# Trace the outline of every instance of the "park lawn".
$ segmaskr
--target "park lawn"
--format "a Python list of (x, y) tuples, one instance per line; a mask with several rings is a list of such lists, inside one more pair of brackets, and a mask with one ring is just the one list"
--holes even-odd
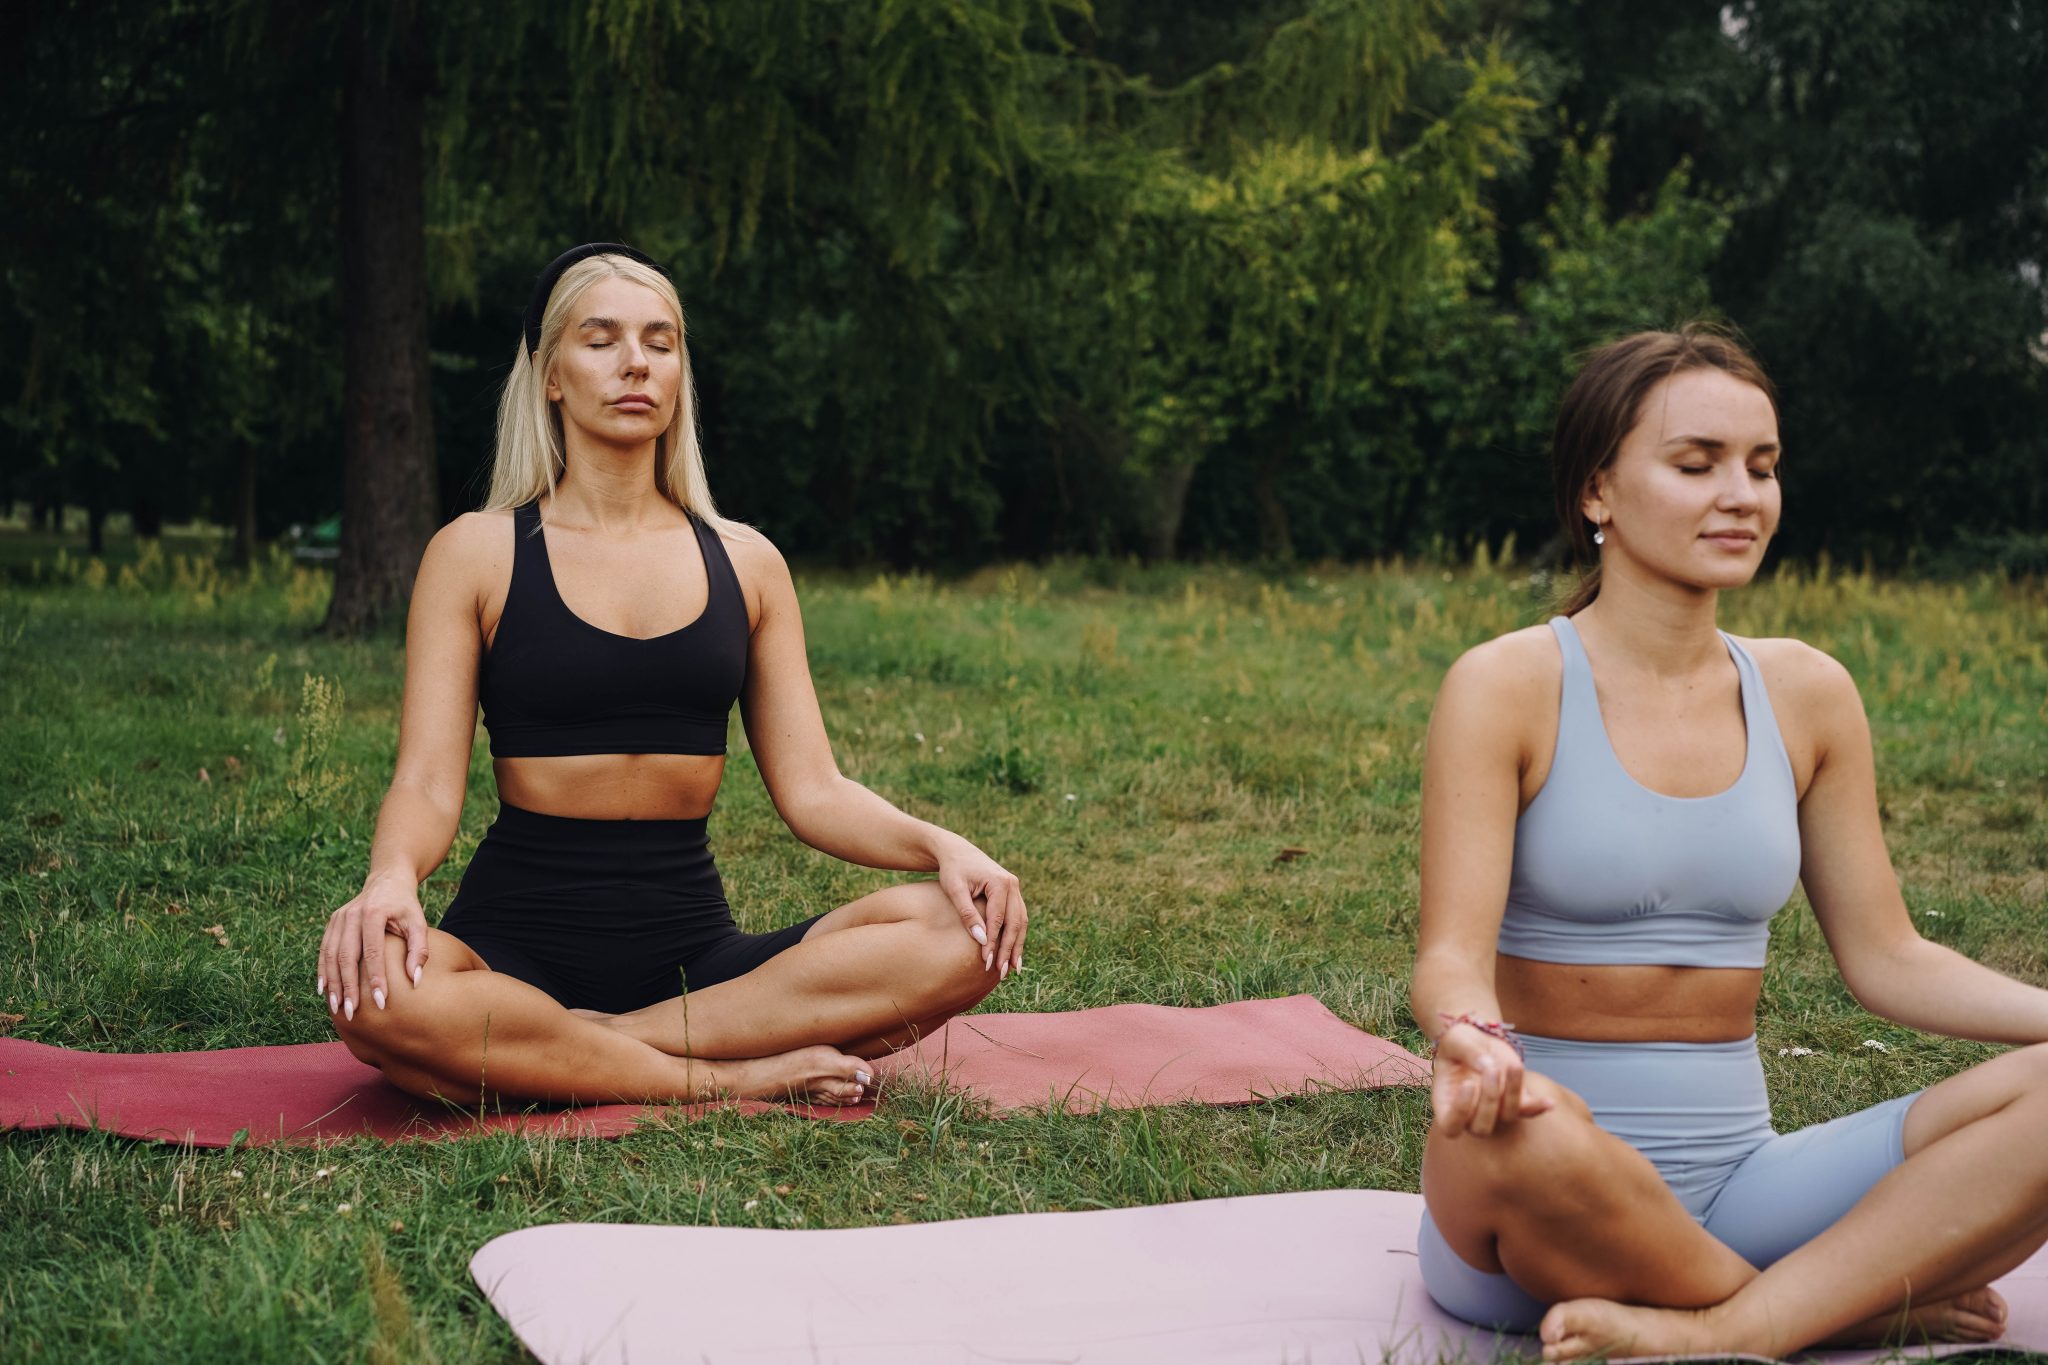
[[(1021, 876), (1034, 918), (1026, 965), (984, 1009), (1066, 1010), (1132, 1000), (1194, 1005), (1311, 990), (1350, 1022), (1419, 1047), (1404, 995), (1414, 923), (1418, 765), (1435, 682), (1462, 648), (1543, 616), (1550, 585), (1503, 565), (1251, 571), (1078, 563), (983, 572), (966, 581), (820, 575), (804, 581), (811, 659), (842, 768), (910, 810), (969, 834)], [(724, 1115), (599, 1143), (485, 1137), (461, 1143), (193, 1152), (80, 1133), (0, 1136), (0, 1357), (508, 1359), (520, 1348), (468, 1281), (466, 1258), (494, 1234), (553, 1220), (825, 1227), (1336, 1187), (1416, 1188), (1427, 1096), (1411, 1088), (1253, 1106), (991, 1119), (940, 1093), (890, 1094), (873, 1121), (846, 1125)], [(330, 1038), (311, 975), (318, 925), (360, 885), (372, 817), (392, 763), (402, 666), (398, 635), (342, 644), (316, 636), (326, 580), (276, 559), (246, 578), (146, 552), (123, 575), (76, 563), (0, 590), (0, 1007), (17, 1037), (98, 1050), (182, 1049)], [(1823, 570), (1781, 573), (1727, 603), (1732, 631), (1798, 635), (1834, 653), (1856, 676), (1872, 714), (1887, 832), (1908, 901), (1924, 933), (2025, 979), (2048, 985), (2048, 590), (1993, 581), (1913, 585)], [(1777, 922), (1759, 1032), (1782, 1128), (1825, 1119), (1926, 1083), (1992, 1052), (1878, 1023), (1852, 1004), (1801, 901)], [(714, 826), (728, 891), (746, 928), (781, 924), (869, 891), (895, 875), (847, 867), (801, 846), (776, 822), (738, 728)], [(480, 737), (460, 837), (423, 899), (436, 916), (495, 808)], [(990, 1312), (1016, 1311), (991, 1273)]]

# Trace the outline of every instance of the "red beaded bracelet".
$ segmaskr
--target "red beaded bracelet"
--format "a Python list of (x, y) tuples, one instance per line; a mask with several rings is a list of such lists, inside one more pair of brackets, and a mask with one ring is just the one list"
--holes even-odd
[(1523, 1043), (1512, 1024), (1497, 1020), (1481, 1020), (1468, 1012), (1455, 1015), (1440, 1011), (1440, 1018), (1448, 1028), (1459, 1024), (1469, 1025), (1486, 1035), (1507, 1043), (1521, 1056), (1524, 1052)]

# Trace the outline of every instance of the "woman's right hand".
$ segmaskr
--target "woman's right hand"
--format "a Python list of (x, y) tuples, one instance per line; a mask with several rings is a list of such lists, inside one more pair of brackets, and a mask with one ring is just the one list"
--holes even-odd
[(406, 974), (416, 987), (427, 956), (428, 929), (415, 887), (401, 879), (372, 876), (363, 891), (335, 911), (328, 922), (319, 951), (317, 988), (325, 998), (331, 1014), (340, 1011), (349, 1021), (365, 998), (382, 1009), (388, 997), (383, 940), (387, 934), (398, 934), (406, 940)]
[(1447, 1137), (1487, 1137), (1508, 1124), (1546, 1112), (1554, 1106), (1551, 1098), (1533, 1093), (1526, 1087), (1523, 1059), (1509, 1042), (1483, 1032), (1468, 1022), (1451, 1023), (1437, 1041), (1432, 1080), (1432, 1101), (1435, 1126)]

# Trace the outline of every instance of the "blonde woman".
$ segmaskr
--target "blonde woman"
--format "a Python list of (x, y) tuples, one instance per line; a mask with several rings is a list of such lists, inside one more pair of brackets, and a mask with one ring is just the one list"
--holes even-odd
[[(317, 983), (344, 1043), (406, 1091), (456, 1101), (685, 1101), (723, 1095), (856, 1103), (872, 1088), (870, 1060), (972, 1006), (1021, 963), (1028, 918), (1016, 878), (967, 840), (902, 812), (837, 770), (816, 700), (791, 573), (765, 536), (716, 514), (702, 464), (681, 303), (661, 269), (633, 248), (600, 242), (565, 252), (538, 278), (502, 406), (488, 502), (440, 531), (422, 559), (410, 610), (399, 751), (362, 892), (332, 914), (319, 950)], [(862, 865), (937, 873), (765, 934), (745, 934), (734, 924), (706, 838), (735, 700), (774, 806), (800, 840)], [(457, 829), (479, 702), (490, 737), (501, 807), (439, 928), (427, 927), (416, 890), (446, 855)]]

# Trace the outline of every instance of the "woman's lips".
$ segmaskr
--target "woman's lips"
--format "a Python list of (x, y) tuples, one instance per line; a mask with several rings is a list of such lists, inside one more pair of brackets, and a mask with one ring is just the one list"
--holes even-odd
[(626, 396), (614, 401), (612, 405), (616, 410), (632, 413), (646, 413), (654, 410), (654, 402), (645, 396), (636, 394)]
[(1746, 551), (1756, 543), (1757, 537), (1752, 533), (1744, 531), (1730, 531), (1732, 532), (1705, 533), (1702, 538), (1721, 549), (1738, 552)]

